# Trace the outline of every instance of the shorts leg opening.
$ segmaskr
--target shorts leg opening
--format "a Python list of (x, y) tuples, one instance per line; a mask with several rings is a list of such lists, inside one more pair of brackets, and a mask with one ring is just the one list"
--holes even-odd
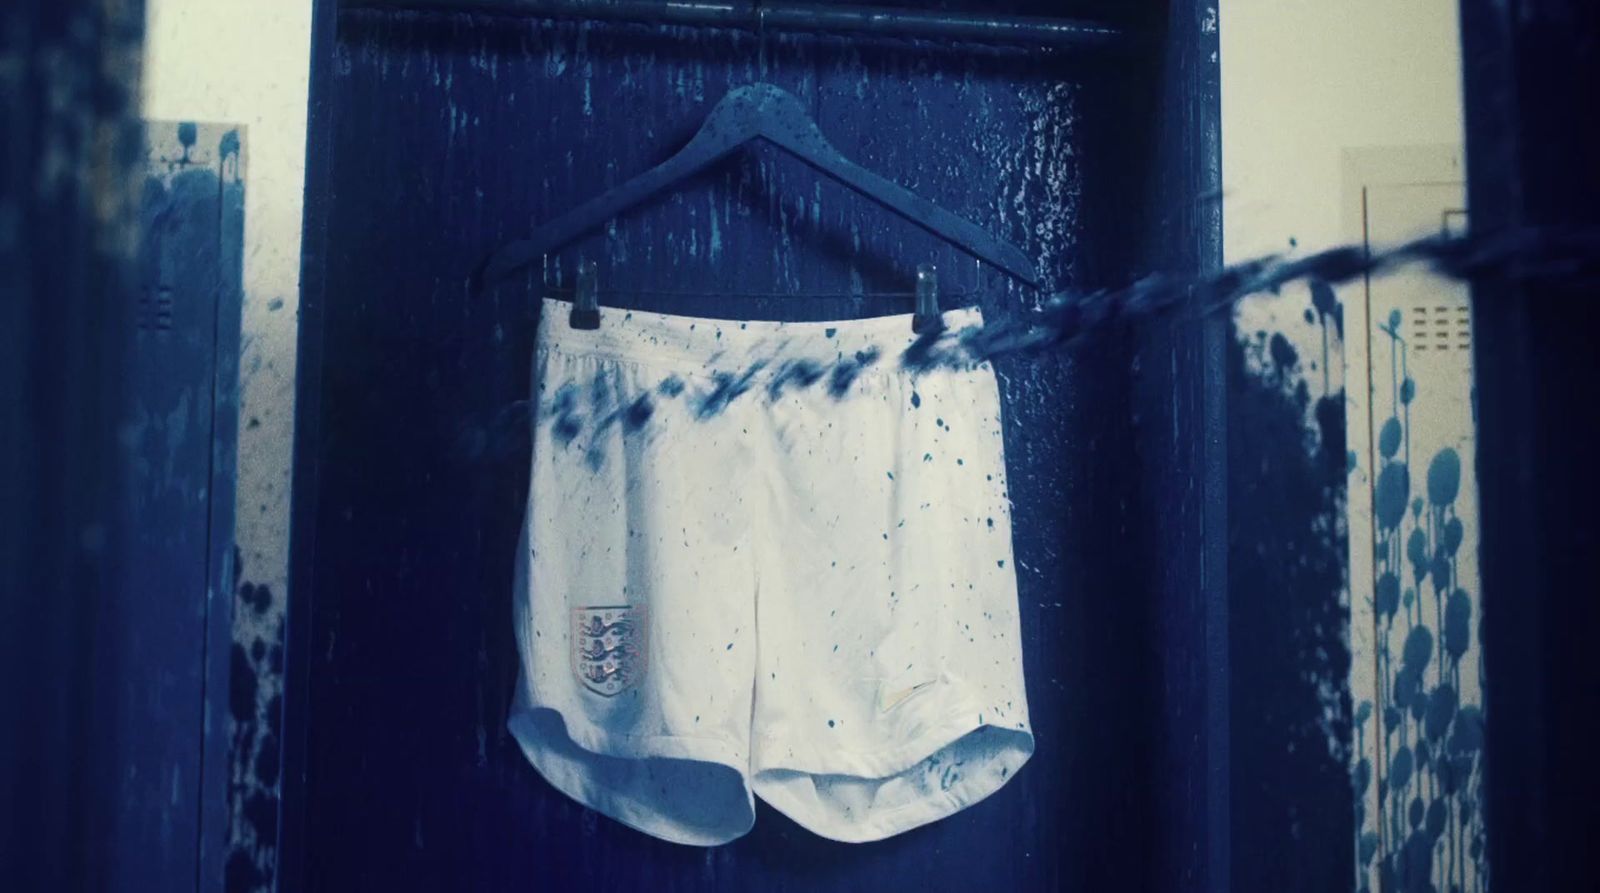
[(1031, 756), (1035, 744), (1030, 730), (974, 723), (970, 715), (961, 723), (947, 726), (927, 736), (927, 756), (898, 771), (880, 771), (884, 761), (873, 754), (835, 754), (826, 758), (830, 772), (819, 772), (770, 767), (755, 773), (753, 787), (760, 797), (798, 823), (823, 837), (846, 842), (864, 842), (885, 838), (946, 817), (984, 799), (1004, 785)]
[(705, 738), (615, 736), (577, 721), (570, 726), (557, 709), (530, 706), (513, 714), (507, 724), (530, 762), (553, 787), (582, 804), (646, 834), (672, 842), (700, 846), (719, 845), (748, 833), (754, 822), (753, 802), (743, 769), (745, 758), (732, 743)]

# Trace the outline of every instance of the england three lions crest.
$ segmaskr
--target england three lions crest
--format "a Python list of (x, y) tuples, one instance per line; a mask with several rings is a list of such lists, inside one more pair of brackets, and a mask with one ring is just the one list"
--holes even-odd
[(571, 646), (574, 669), (581, 682), (592, 691), (606, 697), (614, 696), (635, 685), (645, 672), (647, 661), (647, 636), (646, 609), (641, 606), (602, 606), (574, 609)]

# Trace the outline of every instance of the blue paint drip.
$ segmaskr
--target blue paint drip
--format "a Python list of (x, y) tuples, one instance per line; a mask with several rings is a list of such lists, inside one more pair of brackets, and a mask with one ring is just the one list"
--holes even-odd
[(1427, 484), (1429, 500), (1434, 506), (1444, 506), (1452, 504), (1459, 490), (1461, 470), (1460, 457), (1454, 449), (1444, 448), (1436, 454), (1430, 464), (1427, 475)]
[(1396, 462), (1388, 464), (1379, 475), (1375, 497), (1375, 512), (1380, 526), (1387, 529), (1396, 529), (1405, 515), (1406, 504), (1410, 494), (1409, 474), (1405, 463)]
[(1455, 661), (1459, 661), (1466, 651), (1470, 643), (1470, 629), (1472, 609), (1471, 599), (1464, 590), (1457, 589), (1450, 596), (1446, 605), (1442, 633), (1442, 641), (1445, 652)]
[(1402, 667), (1420, 675), (1430, 662), (1433, 648), (1433, 635), (1426, 626), (1419, 625), (1414, 627), (1408, 635), (1403, 648)]
[(1391, 417), (1384, 422), (1380, 431), (1379, 440), (1379, 448), (1381, 456), (1385, 459), (1391, 459), (1398, 453), (1402, 440), (1402, 428), (1398, 418)]

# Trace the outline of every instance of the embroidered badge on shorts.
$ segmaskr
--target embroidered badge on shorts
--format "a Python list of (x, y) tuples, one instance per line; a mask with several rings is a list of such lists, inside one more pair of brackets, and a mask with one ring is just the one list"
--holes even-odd
[(598, 606), (574, 609), (571, 642), (574, 671), (585, 686), (596, 693), (609, 698), (635, 685), (645, 672), (647, 660), (647, 639), (646, 610), (643, 606)]

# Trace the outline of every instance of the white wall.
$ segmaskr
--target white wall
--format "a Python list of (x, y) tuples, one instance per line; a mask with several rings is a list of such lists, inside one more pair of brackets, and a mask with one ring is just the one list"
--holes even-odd
[(230, 769), (234, 785), (231, 876), (244, 882), (229, 889), (260, 887), (273, 858), (244, 816), (244, 803), (252, 797), (276, 800), (276, 784), (265, 784), (257, 774), (256, 753), (277, 744), (267, 738), (267, 714), (281, 689), (281, 673), (272, 672), (274, 647), (281, 647), (286, 586), (302, 206), (311, 12), (310, 0), (147, 0), (147, 37), (143, 92), (144, 117), (153, 119), (222, 122), (244, 125), (246, 193), (237, 520), (236, 540), (241, 560), (241, 599), (235, 607), (235, 664), (242, 655), (256, 675), (257, 717), (233, 738), (243, 742)]
[[(1280, 251), (1301, 256), (1351, 241), (1344, 215), (1343, 154), (1353, 147), (1459, 144), (1464, 142), (1460, 78), (1461, 65), (1457, 0), (1227, 0), (1221, 3), (1221, 88), (1224, 258), (1228, 264)], [(1321, 328), (1303, 319), (1305, 289), (1290, 288), (1284, 301), (1265, 297), (1243, 301), (1237, 316), (1240, 332), (1282, 332), (1303, 356), (1320, 355)], [(1334, 362), (1332, 391), (1343, 387), (1340, 364)], [(1321, 374), (1313, 382), (1313, 400), (1320, 396)], [(1354, 293), (1347, 288), (1338, 295), (1348, 305)]]
[(1344, 148), (1382, 145), (1459, 144), (1463, 141), (1457, 1), (1453, 0), (1227, 0), (1221, 4), (1222, 157), (1224, 189), (1224, 251), (1229, 262), (1288, 248), (1290, 238), (1297, 239), (1302, 253), (1341, 244), (1341, 155)]

